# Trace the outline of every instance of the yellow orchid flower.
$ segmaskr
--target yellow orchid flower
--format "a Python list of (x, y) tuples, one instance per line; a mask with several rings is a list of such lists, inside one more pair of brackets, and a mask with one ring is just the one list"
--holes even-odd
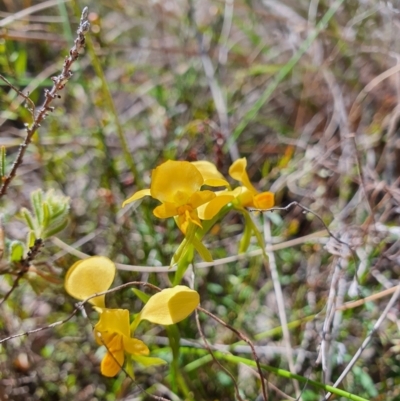
[[(72, 265), (68, 271), (65, 278), (65, 288), (68, 293), (75, 298), (80, 300), (84, 300), (97, 293), (103, 292), (109, 289), (114, 279), (116, 270), (115, 264), (108, 258), (101, 256), (95, 256), (82, 260), (81, 260)], [(88, 301), (95, 306), (101, 308), (105, 308), (105, 294), (97, 297), (93, 298)]]
[(135, 356), (143, 356), (149, 354), (149, 350), (145, 343), (140, 340), (131, 337), (130, 331), (129, 312), (127, 309), (103, 309), (100, 315), (100, 321), (95, 325), (94, 332), (96, 342), (100, 345), (106, 346), (107, 352), (101, 363), (101, 372), (104, 376), (111, 377), (115, 376), (120, 371), (125, 359), (125, 352)]
[(238, 191), (235, 198), (239, 200), (241, 206), (245, 207), (249, 207), (259, 209), (268, 209), (274, 206), (274, 194), (270, 192), (263, 192), (259, 193), (254, 187), (251, 183), (248, 176), (246, 171), (247, 163), (246, 158), (242, 158), (237, 160), (233, 163), (229, 169), (229, 175), (234, 179), (241, 182), (244, 185), (241, 188), (240, 192)]
[[(178, 225), (182, 232), (186, 233), (189, 223), (202, 227), (197, 211), (197, 208), (215, 198), (214, 192), (208, 190), (200, 191), (202, 185), (221, 186), (223, 181), (227, 184), (223, 179), (215, 176), (209, 171), (205, 179), (200, 171), (194, 164), (184, 161), (176, 161), (168, 160), (153, 170), (150, 189), (141, 190), (137, 192), (124, 202), (122, 206), (147, 196), (151, 196), (163, 203), (152, 211), (156, 217), (161, 218), (175, 217)], [(215, 214), (220, 211), (216, 209)]]

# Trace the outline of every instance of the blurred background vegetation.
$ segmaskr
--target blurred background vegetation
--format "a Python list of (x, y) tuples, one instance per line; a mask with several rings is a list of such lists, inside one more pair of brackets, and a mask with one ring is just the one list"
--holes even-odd
[[(272, 234), (265, 239), (284, 244), (270, 252), (274, 257), (283, 295), (277, 293), (268, 266), (256, 255), (196, 270), (196, 285), (204, 307), (247, 335), (254, 343), (263, 363), (288, 370), (291, 358), (293, 371), (310, 379), (330, 384), (335, 382), (384, 310), (390, 296), (379, 298), (380, 293), (399, 284), (400, 60), (400, 7), (397, 2), (368, 0), (333, 1), (327, 0), (165, 0), (63, 1), (1, 0), (0, 5), (0, 73), (40, 106), (74, 40), (82, 7), (89, 6), (91, 27), (85, 52), (73, 68), (74, 74), (28, 149), (22, 166), (0, 204), (6, 249), (15, 240), (25, 241), (28, 231), (18, 214), (22, 207), (30, 208), (30, 193), (39, 188), (70, 197), (71, 206), (68, 227), (46, 243), (33, 265), (41, 274), (27, 273), (0, 309), (0, 338), (44, 326), (67, 317), (74, 309), (74, 301), (63, 290), (63, 278), (68, 267), (78, 259), (68, 246), (89, 255), (105, 255), (125, 265), (166, 266), (182, 237), (172, 220), (157, 220), (152, 213), (155, 203), (147, 200), (138, 208), (121, 208), (122, 201), (138, 189), (148, 187), (151, 169), (166, 160), (210, 160), (225, 174), (236, 157), (247, 157), (250, 177), (260, 190), (275, 191), (277, 207), (296, 201), (318, 214), (335, 235), (350, 246), (354, 251), (328, 237), (323, 223), (314, 215), (295, 207), (266, 214)], [(99, 375), (100, 350), (95, 344), (88, 319), (95, 324), (96, 316), (87, 308), (88, 318), (80, 314), (61, 326), (0, 344), (0, 400), (148, 400), (151, 393), (173, 400), (234, 400), (234, 382), (205, 352), (193, 316), (178, 325), (182, 341), (180, 363), (184, 384), (177, 385), (166, 367), (137, 369), (134, 383), (122, 373), (112, 380)], [(400, 400), (400, 325), (397, 301), (342, 385), (345, 390), (370, 400)], [(7, 84), (0, 80), (0, 145), (6, 146), (8, 170), (14, 160), (31, 117), (22, 100)], [(244, 221), (232, 212), (205, 238), (215, 260), (236, 255)], [(205, 335), (214, 348), (251, 359), (250, 350), (229, 331), (201, 315)], [(221, 358), (221, 363), (236, 376), (243, 399), (258, 400), (260, 384), (254, 369)], [(295, 382), (271, 373), (267, 375), (271, 400), (296, 399)], [(170, 359), (166, 332), (161, 327), (144, 326), (138, 334), (150, 337), (154, 353)], [(134, 280), (150, 281), (166, 288), (169, 275), (120, 270), (116, 284)], [(139, 310), (141, 304), (130, 289), (108, 296), (109, 306)], [(0, 292), (2, 298), (12, 286), (16, 273), (4, 257), (1, 265)], [(299, 383), (302, 401), (323, 400), (323, 393), (312, 386)], [(283, 302), (290, 328), (290, 353), (277, 306)], [(334, 309), (345, 302), (374, 295), (378, 298), (343, 311)], [(326, 371), (316, 362), (323, 337), (325, 341)], [(259, 249), (255, 241), (250, 250)]]

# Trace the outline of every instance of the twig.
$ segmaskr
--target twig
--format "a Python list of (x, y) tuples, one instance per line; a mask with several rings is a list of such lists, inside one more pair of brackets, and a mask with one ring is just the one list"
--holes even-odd
[(340, 262), (340, 258), (335, 265), (333, 275), (332, 275), (330, 288), (327, 302), (325, 319), (323, 324), (321, 344), (319, 354), (316, 363), (319, 363), (321, 360), (323, 372), (327, 370), (327, 357), (329, 344), (331, 341), (330, 334), (330, 330), (333, 319), (336, 311), (335, 306), (336, 292), (337, 284), (339, 279), (339, 275), (341, 271)]
[[(400, 286), (398, 286), (395, 292), (392, 296), (389, 302), (379, 318), (376, 322), (373, 328), (365, 339), (362, 344), (353, 357), (340, 376), (333, 385), (334, 388), (337, 388), (343, 380), (353, 367), (356, 362), (368, 345), (371, 340), (373, 335), (379, 328), (382, 323), (386, 317), (391, 308), (393, 307), (400, 295)], [(329, 393), (324, 397), (324, 401), (328, 401), (333, 393)]]
[[(290, 336), (284, 302), (282, 289), (281, 287), (274, 254), (271, 248), (271, 232), (269, 218), (264, 218), (264, 235), (266, 246), (266, 253), (268, 257), (269, 270), (270, 270), (277, 302), (279, 317), (282, 328), (286, 352), (286, 356), (291, 374), (296, 374), (294, 363)], [(300, 400), (301, 394), (299, 385), (297, 381), (293, 378), (293, 384), (296, 394), (296, 398)], [(267, 260), (264, 264), (267, 270)]]
[(29, 97), (30, 96), (26, 95), (17, 88), (8, 80), (2, 75), (0, 73), (0, 79), (2, 80), (10, 87), (16, 92), (24, 99), (28, 102), (30, 106), (29, 110), (32, 115), (33, 119), (34, 117), (35, 111), (35, 107), (36, 107), (34, 103)]
[(38, 112), (31, 126), (26, 129), (26, 136), (19, 148), (18, 154), (11, 168), (9, 175), (4, 180), (0, 189), (0, 198), (5, 195), (11, 182), (16, 175), (17, 170), (23, 162), (23, 158), (27, 148), (31, 141), (33, 136), (49, 113), (53, 111), (54, 108), (50, 105), (54, 99), (59, 97), (58, 92), (63, 89), (68, 81), (72, 76), (71, 66), (79, 58), (79, 51), (85, 47), (85, 34), (87, 34), (90, 28), (90, 24), (88, 20), (88, 9), (86, 6), (82, 12), (79, 26), (77, 32), (77, 36), (74, 43), (74, 46), (70, 49), (69, 54), (65, 59), (61, 74), (55, 77), (51, 77), (54, 83), (51, 90), (45, 90), (45, 100), (43, 105)]
[(19, 283), (22, 278), (29, 270), (31, 263), (38, 254), (43, 246), (44, 245), (43, 240), (39, 238), (40, 239), (36, 239), (34, 244), (27, 253), (27, 257), (23, 259), (19, 262), (20, 270), (17, 274), (17, 276), (10, 290), (6, 294), (0, 302), (0, 308), (6, 300), (7, 300), (14, 290), (18, 287)]
[(210, 317), (226, 328), (230, 330), (237, 335), (237, 337), (246, 342), (251, 348), (253, 357), (257, 367), (261, 382), (262, 393), (265, 401), (269, 400), (268, 399), (267, 393), (264, 381), (264, 379), (261, 367), (258, 356), (255, 350), (253, 343), (244, 335), (239, 331), (216, 316), (215, 315), (199, 306), (196, 308)]
[[(215, 357), (213, 352), (205, 336), (200, 323), (199, 315), (197, 310), (195, 310), (195, 317), (198, 330), (205, 346), (205, 347), (211, 356), (215, 363), (217, 363), (231, 379), (234, 385), (236, 398), (240, 401), (244, 401), (240, 395), (239, 388), (237, 382), (235, 378), (229, 370), (223, 366), (219, 360)], [(263, 380), (262, 377), (261, 380)]]
[(396, 286), (392, 287), (372, 295), (355, 301), (350, 301), (341, 305), (337, 307), (336, 306), (336, 310), (346, 310), (355, 308), (360, 306), (366, 303), (367, 302), (376, 300), (394, 293), (400, 286), (400, 284)]
[[(202, 262), (196, 263), (196, 268), (202, 268), (200, 269), (226, 264), (262, 255), (263, 251), (262, 249), (256, 249), (249, 252), (218, 259), (211, 262)], [(271, 250), (275, 251), (278, 250), (283, 249), (302, 244), (306, 242), (318, 240), (328, 235), (327, 230), (322, 230), (317, 232), (295, 239), (271, 245)], [(176, 267), (164, 266), (141, 266), (116, 263), (117, 270), (153, 273), (159, 273), (172, 272), (176, 271)], [(67, 244), (58, 238), (53, 236), (51, 240), (53, 244), (73, 255), (80, 258), (87, 258), (91, 256), (82, 252)]]
[[(149, 287), (157, 291), (161, 291), (161, 289), (154, 285), (144, 282), (130, 282), (119, 286), (103, 292), (94, 294), (86, 299), (76, 304), (75, 308), (70, 315), (66, 318), (46, 326), (20, 333), (9, 336), (0, 340), (0, 344), (7, 341), (11, 340), (15, 338), (26, 336), (42, 331), (54, 328), (63, 324), (67, 322), (75, 316), (77, 312), (83, 310), (83, 305), (89, 301), (89, 300), (98, 296), (118, 291), (124, 288), (135, 285), (141, 285)], [(149, 393), (138, 384), (137, 384), (122, 365), (120, 367), (130, 379), (135, 386), (139, 388), (139, 390), (152, 398), (156, 400), (163, 401), (168, 401), (166, 398), (159, 396), (154, 395)], [(119, 364), (112, 353), (104, 342), (100, 336), (100, 340), (117, 363)]]
[(7, 337), (0, 340), (0, 344), (7, 341), (12, 339), (29, 335), (38, 332), (53, 328), (66, 322), (70, 320), (78, 311), (82, 309), (85, 304), (92, 299), (99, 296), (109, 294), (120, 290), (126, 288), (133, 286), (145, 286), (150, 288), (156, 291), (161, 291), (160, 288), (152, 284), (146, 282), (136, 281), (132, 281), (134, 282), (129, 282), (105, 291), (94, 294), (82, 301), (76, 304), (76, 306), (74, 310), (67, 318), (62, 320), (43, 327), (16, 334)]
[(249, 209), (249, 211), (254, 211), (267, 212), (281, 210), (287, 211), (294, 206), (296, 206), (300, 208), (306, 212), (309, 213), (313, 214), (322, 223), (329, 235), (331, 237), (337, 241), (339, 243), (346, 246), (349, 250), (351, 253), (354, 260), (356, 260), (356, 255), (354, 251), (348, 243), (339, 239), (338, 237), (334, 235), (320, 216), (315, 212), (296, 201), (291, 202), (291, 203), (284, 207), (273, 207), (267, 210), (263, 209)]
[(302, 205), (298, 202), (296, 201), (291, 202), (291, 203), (284, 207), (273, 207), (267, 210), (259, 209), (254, 209), (252, 208), (248, 210), (251, 211), (257, 211), (266, 212), (282, 210), (287, 211), (293, 207), (293, 206), (297, 206), (307, 212), (312, 214), (319, 219), (324, 226), (330, 236), (340, 243), (347, 246), (350, 250), (351, 249), (349, 245), (346, 243), (342, 241), (332, 233), (321, 217), (315, 212), (314, 212), (310, 209)]

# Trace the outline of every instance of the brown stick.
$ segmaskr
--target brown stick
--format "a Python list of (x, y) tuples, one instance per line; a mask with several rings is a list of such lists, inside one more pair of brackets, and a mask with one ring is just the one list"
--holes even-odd
[[(33, 136), (49, 113), (53, 111), (54, 107), (49, 106), (54, 99), (59, 97), (58, 92), (62, 90), (72, 75), (71, 66), (79, 58), (79, 52), (85, 45), (85, 36), (90, 28), (90, 24), (87, 18), (88, 16), (88, 9), (86, 6), (82, 12), (79, 26), (77, 32), (77, 36), (74, 43), (74, 46), (70, 49), (69, 54), (65, 59), (62, 71), (58, 76), (52, 78), (54, 83), (51, 90), (45, 90), (45, 99), (44, 103), (34, 118), (33, 123), (26, 130), (26, 135), (22, 143), (19, 148), (18, 154), (12, 166), (9, 174), (4, 179), (0, 191), (0, 198), (5, 195), (12, 180), (15, 178), (17, 170), (22, 163), (27, 148), (31, 141)], [(26, 95), (22, 97), (26, 99)], [(17, 92), (21, 95), (20, 91)]]

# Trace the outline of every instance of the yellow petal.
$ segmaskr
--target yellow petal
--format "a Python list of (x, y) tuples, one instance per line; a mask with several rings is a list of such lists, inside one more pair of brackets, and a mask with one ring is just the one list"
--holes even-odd
[(229, 184), (224, 178), (213, 163), (206, 161), (196, 161), (192, 163), (200, 172), (204, 180), (204, 185), (213, 186), (217, 187), (220, 186), (229, 186)]
[(255, 208), (260, 209), (269, 209), (273, 207), (274, 205), (274, 194), (270, 192), (263, 192), (254, 196), (253, 201)]
[(178, 206), (184, 204), (188, 198), (202, 186), (204, 181), (202, 176), (195, 166), (188, 162), (182, 161), (173, 161), (169, 160), (162, 164), (155, 169), (152, 174), (151, 195), (153, 198), (157, 199), (163, 203), (177, 203), (177, 194), (184, 194), (183, 203), (179, 203)]
[(164, 325), (168, 325), (176, 323), (184, 319), (192, 313), (199, 304), (199, 294), (195, 291), (185, 286), (176, 286), (176, 287), (164, 290), (152, 296), (141, 311), (141, 319), (147, 320), (153, 323)]
[(99, 322), (95, 326), (95, 330), (99, 332), (103, 335), (103, 332), (116, 333), (123, 336), (130, 337), (130, 333), (129, 312), (127, 309), (104, 309), (100, 316)]
[(150, 353), (149, 349), (145, 343), (140, 340), (133, 338), (127, 337), (123, 337), (123, 346), (125, 351), (133, 355), (147, 355)]
[(103, 359), (101, 363), (101, 372), (104, 376), (109, 377), (113, 377), (118, 374), (118, 373), (123, 365), (124, 361), (124, 352), (122, 349), (121, 351), (113, 352), (114, 353), (107, 352)]
[[(71, 266), (66, 275), (65, 280), (65, 288), (68, 293), (76, 299), (83, 300), (96, 293), (102, 292), (109, 289), (114, 279), (116, 270), (115, 264), (108, 258), (100, 256), (94, 256), (77, 262)], [(90, 300), (89, 302), (96, 306), (102, 308), (106, 307), (104, 302), (105, 296), (101, 295)]]
[[(96, 326), (94, 329), (94, 335), (96, 343), (101, 346), (102, 345), (113, 343), (112, 342), (116, 335), (117, 336), (121, 338), (121, 337), (119, 334), (111, 332), (100, 332), (96, 330)], [(122, 350), (122, 343), (121, 341), (121, 347), (120, 347)]]
[(186, 234), (190, 221), (191, 222), (195, 224), (202, 229), (202, 225), (200, 220), (197, 215), (197, 211), (196, 210), (191, 212), (185, 208), (184, 207), (184, 212), (175, 217), (175, 219), (176, 223), (183, 234)]
[(215, 193), (211, 191), (206, 190), (204, 191), (199, 191), (194, 193), (190, 198), (188, 203), (193, 208), (191, 209), (196, 209), (200, 206), (210, 201), (216, 197)]
[(161, 218), (167, 218), (175, 216), (179, 214), (177, 208), (178, 207), (174, 204), (166, 202), (156, 207), (153, 211), (153, 213), (156, 217)]
[(186, 233), (189, 223), (189, 221), (186, 215), (187, 214), (183, 214), (175, 217), (175, 221), (178, 227), (184, 235)]
[(112, 353), (117, 352), (123, 350), (123, 346), (122, 339), (124, 337), (119, 334), (115, 333), (95, 332), (97, 336), (96, 341), (99, 345), (102, 345), (106, 347), (108, 351)]
[(236, 197), (237, 201), (239, 202), (241, 206), (246, 207), (255, 207), (254, 202), (253, 204), (254, 197), (254, 193), (250, 191), (245, 187), (239, 187), (235, 189), (238, 194)]
[(123, 202), (122, 207), (130, 203), (140, 199), (146, 196), (151, 196), (150, 189), (144, 189), (135, 193), (129, 198)]
[(231, 202), (234, 198), (235, 197), (231, 194), (221, 194), (216, 197), (206, 204), (199, 207), (198, 210), (198, 214), (201, 220), (209, 220), (213, 218), (224, 206)]
[(247, 165), (247, 161), (246, 158), (242, 158), (237, 160), (230, 166), (229, 171), (229, 175), (234, 179), (243, 183), (243, 184), (247, 189), (255, 194), (258, 192), (251, 183), (247, 174), (246, 169)]
[(186, 219), (191, 222), (195, 224), (199, 227), (202, 228), (202, 225), (200, 220), (197, 214), (197, 211), (196, 211), (189, 213), (190, 212), (186, 212)]

